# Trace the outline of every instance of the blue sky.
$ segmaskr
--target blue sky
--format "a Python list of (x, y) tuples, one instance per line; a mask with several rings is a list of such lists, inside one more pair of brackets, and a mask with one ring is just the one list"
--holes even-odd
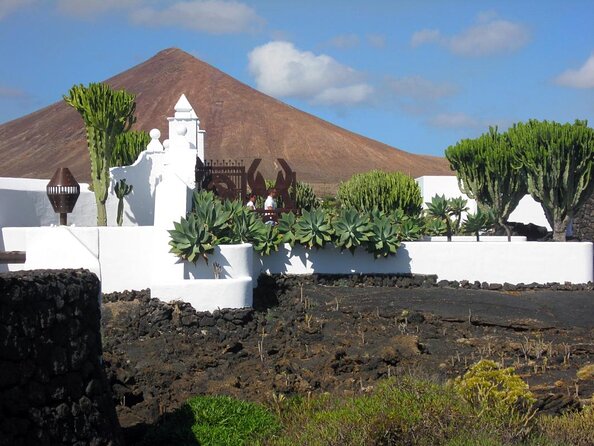
[(191, 0), (0, 0), (0, 122), (9, 121), (59, 100), (72, 84), (104, 80), (170, 47), (178, 47), (211, 64), (239, 80), (292, 105), (348, 129), (411, 152), (441, 155), (444, 149), (461, 138), (478, 136), (492, 124), (502, 127), (531, 118), (571, 121), (577, 118), (594, 122), (594, 2), (588, 0), (562, 1), (353, 1), (345, 0), (255, 1)]

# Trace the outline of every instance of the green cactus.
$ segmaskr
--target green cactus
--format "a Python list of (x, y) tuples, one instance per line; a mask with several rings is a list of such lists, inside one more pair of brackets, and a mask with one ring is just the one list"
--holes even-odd
[(97, 226), (107, 226), (106, 202), (110, 183), (109, 169), (112, 161), (112, 153), (116, 144), (116, 138), (121, 134), (129, 130), (131, 125), (135, 122), (135, 96), (123, 90), (114, 90), (106, 84), (100, 83), (91, 83), (86, 87), (82, 85), (74, 85), (64, 97), (65, 102), (77, 110), (83, 119), (86, 129), (88, 146), (91, 163), (92, 184), (95, 195), (97, 207)]
[(118, 199), (117, 217), (116, 220), (118, 226), (122, 226), (123, 222), (124, 197), (130, 194), (133, 190), (133, 186), (126, 184), (126, 180), (122, 179), (116, 183), (114, 189), (116, 196)]
[(407, 215), (418, 215), (421, 210), (422, 198), (419, 187), (415, 180), (409, 176), (398, 172), (385, 172), (377, 170), (354, 175), (347, 181), (340, 184), (337, 196), (343, 208), (353, 208), (360, 212), (368, 212), (375, 208), (384, 212), (388, 212), (401, 208)]
[(127, 131), (127, 132), (120, 134), (116, 137), (116, 143), (112, 151), (110, 167), (114, 167), (132, 165), (137, 159), (141, 152), (145, 150), (151, 139), (148, 133), (141, 131)]
[(573, 124), (562, 124), (554, 122), (531, 120), (527, 123), (517, 123), (507, 132), (516, 157), (517, 164), (527, 177), (528, 190), (534, 199), (541, 203), (548, 221), (553, 229), (553, 239), (557, 241), (566, 241), (566, 226), (594, 190), (594, 129), (588, 127), (587, 121), (577, 121)]
[(450, 147), (444, 153), (457, 175), (460, 190), (470, 198), (475, 199), (480, 206), (487, 207), (492, 211), (498, 225), (504, 228), (511, 241), (511, 231), (507, 223), (508, 218), (519, 202), (527, 194), (526, 178), (525, 173), (516, 166), (517, 148), (511, 145), (507, 136), (498, 132), (497, 127), (490, 127), (489, 132), (475, 139), (465, 139)]

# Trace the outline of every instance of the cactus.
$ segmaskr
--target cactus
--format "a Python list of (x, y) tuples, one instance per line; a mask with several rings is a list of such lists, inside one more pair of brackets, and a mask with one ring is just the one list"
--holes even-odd
[(116, 137), (116, 143), (112, 151), (110, 166), (113, 167), (132, 165), (137, 159), (141, 152), (145, 150), (151, 139), (148, 133), (141, 131), (128, 131), (121, 134)]
[(86, 87), (82, 85), (74, 85), (64, 97), (65, 102), (77, 110), (83, 119), (86, 129), (88, 146), (91, 163), (92, 186), (95, 194), (97, 209), (97, 226), (107, 226), (107, 217), (105, 203), (107, 199), (110, 182), (109, 170), (112, 160), (112, 154), (118, 135), (128, 131), (135, 120), (134, 114), (135, 108), (135, 96), (123, 90), (114, 90), (106, 84), (100, 83), (91, 83)]
[(421, 210), (422, 198), (418, 185), (414, 179), (407, 175), (397, 172), (386, 172), (374, 170), (369, 172), (354, 175), (347, 181), (340, 184), (337, 196), (343, 208), (353, 208), (360, 212), (368, 212), (375, 208), (381, 211), (388, 212), (401, 208), (407, 215), (418, 215)]
[(553, 229), (553, 240), (565, 242), (567, 225), (594, 190), (594, 129), (588, 127), (587, 121), (577, 121), (573, 124), (562, 124), (554, 122), (531, 120), (527, 123), (517, 123), (507, 131), (511, 145), (516, 148), (515, 152), (517, 163), (527, 178), (528, 190), (534, 199), (541, 203), (548, 221)]
[(524, 172), (517, 168), (516, 155), (517, 148), (512, 147), (506, 135), (498, 132), (497, 127), (490, 127), (489, 132), (475, 139), (465, 139), (450, 147), (445, 151), (445, 155), (456, 173), (461, 191), (471, 198), (475, 199), (479, 205), (492, 211), (498, 225), (504, 228), (508, 236), (508, 240), (511, 240), (511, 231), (507, 223), (507, 219), (519, 202), (527, 192), (526, 180)]
[(133, 186), (126, 184), (126, 180), (122, 179), (116, 183), (114, 189), (116, 196), (118, 199), (117, 217), (116, 220), (118, 226), (122, 226), (123, 220), (124, 201), (124, 197), (130, 194), (133, 190)]

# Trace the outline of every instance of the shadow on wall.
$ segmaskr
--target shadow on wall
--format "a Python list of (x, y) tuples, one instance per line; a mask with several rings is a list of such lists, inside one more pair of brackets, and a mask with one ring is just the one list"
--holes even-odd
[(154, 198), (156, 187), (159, 182), (159, 178), (154, 178), (152, 174), (153, 173), (155, 161), (147, 152), (143, 152), (138, 159), (133, 165), (111, 169), (112, 181), (110, 188), (110, 197), (115, 206), (110, 206), (110, 212), (114, 215), (109, 215), (110, 220), (115, 221), (118, 200), (115, 195), (114, 188), (116, 183), (121, 179), (125, 179), (126, 183), (133, 186), (132, 193), (124, 198), (125, 207), (124, 212), (126, 218), (124, 220), (130, 224), (143, 226), (154, 224)]

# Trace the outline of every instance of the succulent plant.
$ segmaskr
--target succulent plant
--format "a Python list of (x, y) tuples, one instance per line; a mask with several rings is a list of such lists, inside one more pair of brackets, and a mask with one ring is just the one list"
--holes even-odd
[(480, 241), (480, 232), (491, 228), (494, 224), (494, 219), (493, 214), (489, 211), (484, 211), (479, 208), (475, 214), (467, 214), (466, 219), (464, 222), (462, 227), (465, 233), (467, 233), (475, 235), (477, 241)]
[(421, 237), (423, 228), (416, 219), (406, 219), (396, 226), (398, 234), (400, 240), (407, 241), (412, 241), (417, 240)]
[(396, 230), (394, 225), (392, 225), (387, 217), (383, 217), (374, 220), (371, 225), (372, 233), (368, 247), (368, 251), (372, 253), (377, 258), (395, 254), (400, 244)]
[(326, 213), (320, 209), (315, 209), (311, 211), (304, 210), (302, 214), (297, 220), (296, 225), (295, 237), (298, 242), (309, 248), (315, 247), (322, 248), (327, 242), (331, 241), (333, 231)]
[(428, 236), (442, 236), (446, 234), (447, 230), (446, 224), (443, 220), (436, 218), (426, 218), (424, 229)]
[(116, 221), (118, 226), (122, 226), (123, 223), (124, 197), (130, 194), (133, 190), (133, 186), (126, 184), (126, 179), (122, 179), (116, 183), (114, 189), (115, 194), (118, 199), (118, 203)]
[(170, 252), (176, 255), (182, 259), (194, 263), (198, 261), (200, 257), (204, 258), (207, 263), (208, 261), (207, 254), (213, 252), (214, 248), (217, 244), (217, 240), (214, 236), (197, 218), (195, 214), (190, 214), (187, 219), (182, 218), (180, 222), (174, 222), (174, 229), (168, 231), (171, 238), (169, 244), (171, 247)]
[(369, 219), (366, 215), (361, 215), (354, 209), (342, 210), (338, 217), (333, 221), (334, 237), (334, 244), (342, 250), (347, 249), (353, 253), (358, 246), (364, 245), (368, 242), (372, 232), (370, 225)]
[(451, 222), (452, 210), (450, 204), (450, 200), (446, 199), (445, 195), (440, 196), (436, 194), (431, 201), (426, 203), (427, 207), (426, 211), (429, 216), (438, 219), (442, 220), (445, 224), (446, 228), (446, 234), (448, 241), (451, 241), (452, 233), (452, 220)]
[(282, 243), (288, 243), (292, 248), (295, 244), (296, 240), (296, 234), (295, 236), (297, 218), (294, 213), (290, 212), (281, 214), (278, 220), (278, 224), (277, 228), (279, 233), (282, 237)]
[(397, 209), (402, 209), (406, 214), (413, 215), (420, 213), (422, 202), (422, 196), (418, 185), (412, 177), (399, 172), (385, 172), (377, 170), (355, 175), (339, 186), (337, 196), (343, 208), (353, 208), (361, 212), (368, 212), (375, 208), (387, 212)]

